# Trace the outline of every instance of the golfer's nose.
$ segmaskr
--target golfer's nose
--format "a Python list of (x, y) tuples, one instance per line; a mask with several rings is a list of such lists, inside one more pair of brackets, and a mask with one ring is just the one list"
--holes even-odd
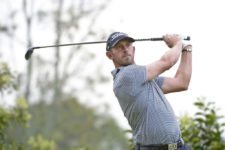
[(121, 46), (121, 47), (123, 51), (128, 51), (128, 46), (124, 45)]

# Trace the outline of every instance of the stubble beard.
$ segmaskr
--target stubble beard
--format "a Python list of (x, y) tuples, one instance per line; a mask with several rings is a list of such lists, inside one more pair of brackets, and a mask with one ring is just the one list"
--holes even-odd
[(125, 56), (122, 58), (121, 59), (121, 60), (116, 63), (120, 66), (127, 66), (133, 64), (134, 64), (134, 58), (133, 57), (129, 55), (130, 56)]

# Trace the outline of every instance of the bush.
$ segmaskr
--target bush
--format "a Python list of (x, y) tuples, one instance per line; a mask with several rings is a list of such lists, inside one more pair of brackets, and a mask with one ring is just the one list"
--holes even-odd
[(183, 116), (180, 120), (181, 125), (182, 135), (184, 139), (192, 148), (192, 149), (205, 150), (224, 150), (225, 148), (225, 140), (223, 136), (222, 137), (224, 130), (225, 123), (222, 123), (221, 120), (224, 116), (221, 116), (216, 113), (219, 109), (215, 107), (215, 103), (213, 102), (207, 102), (206, 103), (205, 98), (198, 98), (194, 105), (198, 108), (198, 112), (196, 112), (193, 118), (187, 115)]
[[(28, 121), (30, 120), (31, 116), (29, 112), (28, 111), (28, 105), (25, 99), (21, 97), (16, 100), (16, 103), (14, 107), (10, 108), (6, 108), (2, 106), (0, 106), (0, 150), (51, 150), (55, 150), (54, 143), (53, 141), (49, 141), (45, 139), (40, 135), (36, 137), (31, 137), (28, 142), (22, 142), (18, 143), (14, 138), (14, 137), (9, 136), (8, 132), (13, 132), (14, 126), (19, 125), (25, 128), (29, 126)], [(16, 89), (16, 85), (14, 81), (14, 78), (8, 67), (6, 63), (0, 63), (0, 92), (2, 93), (7, 92), (11, 92)]]

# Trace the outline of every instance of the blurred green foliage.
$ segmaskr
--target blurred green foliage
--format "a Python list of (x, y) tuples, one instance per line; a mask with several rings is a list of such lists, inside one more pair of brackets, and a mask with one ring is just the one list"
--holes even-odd
[(0, 91), (1, 93), (6, 92), (4, 91), (11, 92), (13, 90), (17, 89), (16, 83), (15, 83), (14, 79), (15, 79), (13, 75), (10, 71), (7, 64), (2, 62), (0, 62)]
[(183, 139), (195, 150), (224, 150), (225, 148), (225, 140), (223, 136), (225, 123), (223, 123), (221, 119), (225, 117), (217, 114), (219, 109), (216, 107), (214, 102), (206, 102), (205, 98), (198, 98), (196, 102), (194, 104), (197, 108), (198, 110), (193, 117), (186, 115), (180, 118), (181, 127)]
[(9, 137), (7, 133), (6, 135), (6, 130), (9, 129), (7, 128), (13, 124), (18, 123), (22, 125), (26, 125), (27, 122), (26, 122), (29, 118), (30, 116), (26, 109), (20, 104), (24, 103), (23, 99), (18, 99), (17, 101), (17, 105), (16, 107), (11, 109), (7, 109), (2, 107), (0, 107), (0, 149), (3, 150), (9, 150), (20, 149), (24, 146), (20, 143), (17, 143), (17, 141), (15, 141), (10, 138)]
[[(30, 106), (30, 111), (32, 118), (30, 121), (30, 127), (26, 129), (22, 128), (18, 126), (13, 128), (17, 128), (17, 130), (9, 133), (11, 136), (16, 138), (17, 141), (26, 141), (31, 136), (40, 134), (54, 141), (59, 149), (68, 149), (72, 147), (77, 148), (84, 147), (82, 148), (103, 150), (106, 149), (110, 150), (115, 148), (119, 150), (128, 149), (128, 144), (127, 139), (124, 134), (123, 130), (119, 128), (113, 118), (106, 114), (99, 114), (95, 112), (97, 108), (88, 108), (80, 104), (77, 99), (71, 97), (62, 101), (54, 101), (48, 104), (43, 102), (38, 103), (34, 105)], [(23, 133), (23, 137), (19, 136)]]
[(39, 134), (40, 135), (38, 135), (34, 137), (30, 137), (28, 141), (28, 143), (30, 146), (32, 150), (54, 150), (56, 149), (56, 145), (54, 141), (50, 140), (52, 141), (49, 141), (44, 138), (43, 137), (43, 136)]
[[(61, 149), (70, 150), (92, 150), (96, 149), (101, 150), (116, 150), (114, 149), (121, 150), (128, 149), (128, 140), (123, 131), (109, 114), (105, 113), (97, 113), (97, 108), (90, 108), (79, 103), (77, 99), (71, 96), (64, 96), (65, 99), (60, 101), (54, 101), (46, 103), (45, 100), (41, 100), (37, 103), (29, 106), (25, 99), (21, 97), (17, 98), (15, 105), (9, 108), (0, 105), (0, 150), (63, 150)], [(10, 88), (15, 90), (15, 82), (13, 77), (6, 64), (1, 64), (4, 66), (0, 69), (1, 93)]]
[(122, 130), (118, 126), (113, 118), (106, 114), (102, 114), (96, 113), (96, 108), (89, 108), (80, 104), (76, 98), (72, 97), (68, 97), (68, 98), (62, 101), (54, 101), (49, 104), (43, 103), (39, 103), (30, 107), (31, 113), (33, 117), (31, 121), (31, 128), (27, 130), (22, 132), (27, 134), (28, 138), (32, 134), (41, 134), (50, 139), (52, 139), (56, 142), (59, 149), (68, 149), (72, 147), (77, 148), (84, 147), (91, 150), (94, 149), (102, 150), (106, 149), (110, 150), (119, 149), (127, 149), (128, 143)]
[[(28, 122), (31, 118), (31, 116), (29, 112), (28, 111), (28, 105), (25, 99), (21, 97), (20, 97), (15, 100), (15, 106), (9, 108), (2, 106), (0, 106), (0, 150), (53, 150), (51, 145), (52, 145), (51, 141), (42, 138), (40, 141), (41, 136), (37, 138), (40, 140), (33, 139), (35, 138), (30, 138), (29, 142), (19, 142), (13, 138), (8, 134), (8, 132), (12, 127), (16, 126), (20, 126), (24, 128), (25, 129), (29, 126)], [(6, 91), (11, 92), (17, 88), (16, 83), (14, 79), (15, 79), (9, 69), (7, 64), (5, 63), (0, 63), (0, 92), (3, 93)], [(38, 143), (39, 147), (36, 146)], [(22, 136), (23, 134), (19, 135)]]

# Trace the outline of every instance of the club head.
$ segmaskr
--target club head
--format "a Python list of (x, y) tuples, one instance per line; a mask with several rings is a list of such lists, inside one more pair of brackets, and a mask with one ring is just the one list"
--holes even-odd
[(28, 60), (31, 56), (33, 52), (34, 48), (32, 47), (28, 49), (25, 55), (25, 59)]
[(186, 40), (190, 41), (191, 39), (190, 35), (189, 37), (188, 35), (185, 40)]

